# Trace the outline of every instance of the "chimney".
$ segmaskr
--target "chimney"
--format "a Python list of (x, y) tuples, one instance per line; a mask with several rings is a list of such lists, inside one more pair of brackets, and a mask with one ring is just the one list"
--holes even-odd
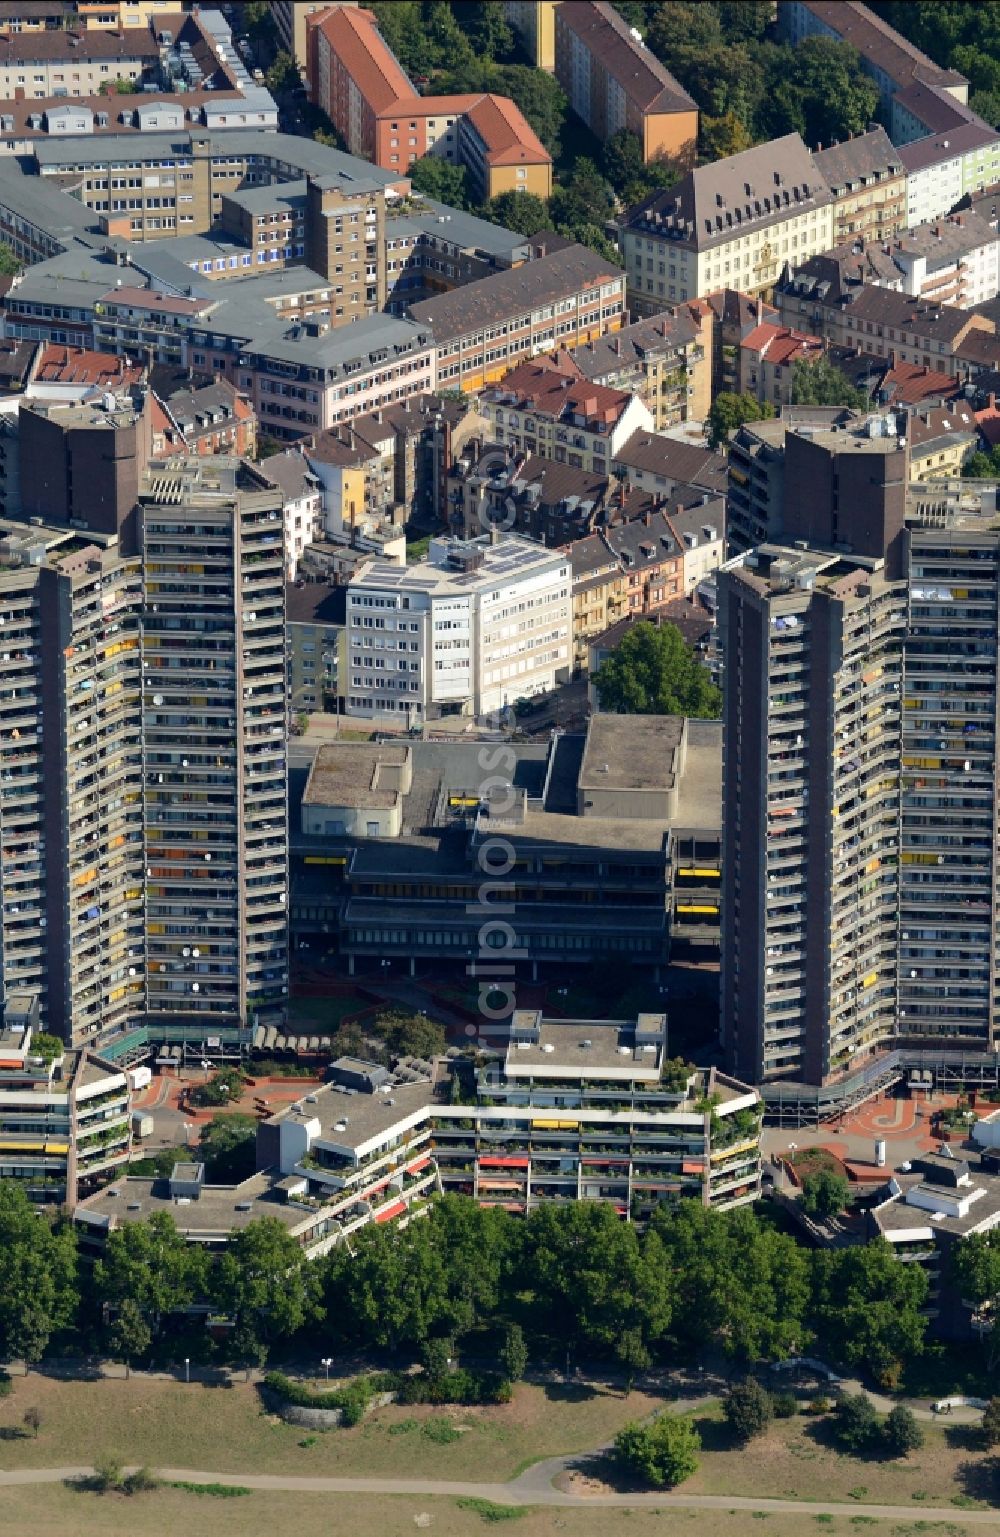
[(890, 349), (888, 355), (888, 366), (890, 370), (894, 369), (896, 365), (896, 357), (894, 349)]
[(621, 348), (620, 337), (616, 335), (614, 339), (614, 348), (616, 356), (621, 356)]
[(647, 527), (652, 527), (652, 512), (647, 510), (643, 518), (644, 525)]
[(762, 295), (758, 294), (756, 301), (756, 322), (758, 326), (763, 323), (763, 300)]

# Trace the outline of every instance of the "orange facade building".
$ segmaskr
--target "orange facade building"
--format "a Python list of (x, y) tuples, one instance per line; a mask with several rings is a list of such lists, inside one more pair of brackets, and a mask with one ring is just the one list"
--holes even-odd
[(484, 200), (508, 190), (524, 190), (547, 199), (552, 189), (552, 159), (516, 105), (508, 98), (480, 92), (438, 97), (419, 96), (379, 31), (374, 14), (365, 10), (336, 8), (307, 16), (307, 80), (309, 99), (329, 116), (351, 152), (367, 158), (383, 168), (405, 174), (415, 162), (431, 152), (467, 169), (474, 193)]

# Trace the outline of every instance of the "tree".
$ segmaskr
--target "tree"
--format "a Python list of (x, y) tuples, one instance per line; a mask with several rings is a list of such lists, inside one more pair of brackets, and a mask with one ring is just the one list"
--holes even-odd
[(850, 1198), (850, 1187), (847, 1178), (828, 1169), (822, 1169), (804, 1177), (802, 1183), (802, 1207), (808, 1215), (822, 1219), (837, 1215), (844, 1210)]
[(706, 160), (712, 161), (729, 157), (751, 147), (753, 140), (750, 131), (732, 109), (719, 116), (701, 115), (699, 129), (701, 153)]
[[(960, 1295), (995, 1320), (1000, 1320), (1000, 1234), (993, 1232), (972, 1235), (956, 1246), (952, 1253), (952, 1276)], [(996, 1323), (988, 1335), (987, 1361), (991, 1370), (1000, 1360), (1000, 1324)]]
[(208, 1257), (200, 1246), (188, 1244), (168, 1212), (157, 1212), (141, 1223), (126, 1223), (109, 1233), (100, 1258), (94, 1264), (92, 1282), (96, 1303), (120, 1309), (128, 1299), (135, 1304), (149, 1324), (154, 1336), (159, 1333), (165, 1318), (205, 1299), (207, 1282)]
[(248, 1318), (242, 1318), (232, 1332), (230, 1339), (231, 1359), (244, 1365), (248, 1382), (251, 1369), (255, 1367), (259, 1369), (267, 1362), (268, 1347), (254, 1321)]
[(890, 1454), (897, 1457), (905, 1457), (909, 1452), (920, 1449), (924, 1443), (924, 1434), (911, 1409), (904, 1404), (897, 1404), (890, 1411), (883, 1426), (883, 1437)]
[(962, 477), (969, 478), (1000, 479), (1000, 444), (987, 453), (981, 452), (974, 453), (964, 464), (962, 468)]
[(36, 1212), (18, 1182), (0, 1180), (0, 1359), (21, 1358), (31, 1365), (41, 1358), (52, 1335), (69, 1326), (75, 1317), (79, 1299), (76, 1242), (72, 1226), (47, 1212)]
[(553, 190), (549, 203), (549, 211), (554, 224), (571, 227), (588, 223), (600, 223), (614, 212), (614, 195), (612, 189), (593, 161), (582, 156), (576, 160), (571, 177)]
[(658, 1487), (674, 1487), (697, 1471), (701, 1443), (699, 1435), (690, 1418), (665, 1412), (648, 1424), (630, 1423), (625, 1425), (615, 1438), (614, 1455), (620, 1467), (629, 1475), (638, 1477)]
[(318, 1296), (319, 1278), (296, 1241), (277, 1218), (265, 1217), (251, 1222), (245, 1227), (232, 1232), (226, 1249), (209, 1275), (209, 1292), (220, 1307), (237, 1316), (238, 1321), (248, 1321), (266, 1337), (277, 1338), (290, 1336), (319, 1317)]
[(488, 202), (482, 210), (484, 217), (494, 223), (529, 238), (539, 231), (550, 227), (550, 220), (546, 202), (535, 194), (512, 190), (497, 195)]
[(42, 1415), (40, 1410), (36, 1407), (29, 1407), (24, 1413), (22, 1422), (26, 1428), (31, 1431), (33, 1438), (37, 1439), (38, 1434), (42, 1423)]
[(884, 1239), (869, 1244), (836, 1251), (823, 1251), (813, 1255), (813, 1315), (821, 1340), (836, 1359), (856, 1367), (864, 1365), (873, 1370), (882, 1382), (891, 1383), (898, 1375), (902, 1361), (922, 1353), (927, 1321), (922, 1312), (929, 1285), (926, 1273), (921, 1266), (903, 1263)]
[(793, 48), (786, 45), (768, 52), (768, 79), (762, 126), (774, 136), (797, 131), (812, 149), (867, 131), (880, 103), (877, 85), (862, 71), (859, 53), (848, 44), (832, 37), (814, 36), (801, 41)]
[[(4, 243), (0, 243), (0, 275), (17, 275), (23, 270), (24, 264), (21, 260), (17, 258), (10, 246)], [(37, 1049), (37, 1044), (41, 1037), (37, 1036), (32, 1038), (32, 1045)], [(58, 1037), (46, 1036), (47, 1040), (58, 1040)], [(60, 1049), (64, 1044), (59, 1041)]]
[(728, 441), (732, 433), (745, 423), (773, 418), (775, 413), (772, 405), (768, 402), (762, 402), (749, 392), (737, 393), (722, 391), (714, 399), (705, 424), (705, 433), (708, 447), (715, 450)]
[(691, 1350), (703, 1348), (707, 1339), (717, 1344), (730, 1355), (749, 1362), (780, 1359), (801, 1350), (812, 1339), (806, 1320), (810, 1302), (810, 1258), (793, 1238), (763, 1226), (748, 1208), (724, 1214), (685, 1200), (675, 1207), (662, 1206), (651, 1217), (651, 1232), (659, 1236), (668, 1268), (683, 1281), (676, 1289), (671, 1333)]
[(984, 1443), (986, 1447), (992, 1449), (1000, 1444), (1000, 1397), (994, 1395), (988, 1402), (983, 1414), (981, 1430)]
[(677, 627), (668, 623), (656, 625), (644, 620), (632, 626), (612, 653), (604, 661), (593, 678), (602, 711), (635, 714), (683, 715), (714, 719), (721, 713), (721, 696), (704, 665), (687, 645)]
[(141, 1310), (133, 1299), (127, 1297), (122, 1301), (116, 1318), (109, 1332), (109, 1343), (114, 1354), (125, 1362), (126, 1376), (130, 1376), (130, 1362), (137, 1356), (141, 1356), (149, 1349), (152, 1339), (152, 1332)]
[(628, 1328), (623, 1331), (615, 1345), (615, 1356), (618, 1363), (626, 1373), (625, 1397), (630, 1395), (637, 1373), (648, 1369), (651, 1363), (651, 1353), (643, 1338), (642, 1331), (637, 1328)]
[(863, 1454), (870, 1451), (879, 1433), (878, 1417), (872, 1400), (864, 1393), (845, 1395), (839, 1401), (836, 1409), (835, 1426), (837, 1438), (846, 1451), (856, 1454)]
[(505, 1330), (498, 1355), (498, 1361), (502, 1375), (508, 1382), (515, 1383), (522, 1379), (527, 1368), (529, 1356), (522, 1329), (517, 1323), (508, 1325)]
[(409, 1056), (428, 1058), (440, 1055), (446, 1049), (446, 1034), (442, 1025), (423, 1014), (408, 1014), (401, 1011), (391, 1010), (378, 1014), (373, 1026), (373, 1033), (383, 1040), (391, 1055), (395, 1057)]
[(408, 173), (414, 190), (455, 208), (465, 209), (469, 207), (469, 198), (466, 184), (467, 178), (466, 168), (448, 161), (441, 156), (429, 154), (414, 162)]
[(736, 1439), (744, 1444), (765, 1433), (771, 1424), (773, 1408), (770, 1396), (755, 1378), (746, 1378), (743, 1382), (735, 1384), (726, 1395), (723, 1407), (726, 1420)]
[(421, 1362), (428, 1377), (433, 1382), (438, 1383), (452, 1370), (455, 1350), (454, 1342), (451, 1338), (436, 1336), (425, 1340), (421, 1352)]
[(866, 392), (854, 387), (840, 369), (824, 355), (813, 360), (799, 359), (793, 363), (792, 373), (791, 400), (793, 404), (803, 404), (829, 406), (842, 406), (862, 410), (867, 408), (869, 402)]
[(635, 132), (624, 127), (610, 137), (602, 148), (601, 163), (605, 176), (625, 203), (633, 200), (625, 197), (622, 189), (632, 182), (641, 178), (645, 170), (645, 162), (641, 140)]
[(198, 1085), (190, 1091), (190, 1100), (193, 1105), (209, 1107), (234, 1103), (242, 1092), (244, 1079), (241, 1071), (235, 1066), (222, 1066), (217, 1070), (209, 1081)]
[(460, 14), (462, 25), (478, 58), (494, 61), (505, 59), (512, 53), (514, 46), (514, 34), (506, 19), (503, 6), (499, 0), (481, 0), (475, 4), (462, 6)]
[(265, 79), (269, 91), (276, 95), (293, 92), (302, 82), (298, 66), (292, 56), (286, 50), (279, 50), (267, 72)]
[(217, 1115), (199, 1130), (200, 1151), (212, 1183), (237, 1183), (251, 1175), (255, 1168), (256, 1137), (257, 1121), (253, 1116), (234, 1113)]
[(641, 1242), (634, 1225), (623, 1223), (607, 1203), (582, 1202), (541, 1206), (526, 1219), (519, 1275), (520, 1285), (531, 1288), (539, 1327), (572, 1349), (613, 1355), (626, 1331), (637, 1330), (640, 1341), (647, 1349), (665, 1336), (670, 1324), (673, 1288), (662, 1246), (656, 1235), (645, 1235)]

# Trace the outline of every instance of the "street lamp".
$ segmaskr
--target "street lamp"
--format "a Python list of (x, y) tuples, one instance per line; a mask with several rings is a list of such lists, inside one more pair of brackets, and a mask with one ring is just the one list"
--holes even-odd
[(205, 1081), (208, 1082), (208, 1075), (211, 1069), (211, 1062), (207, 1059), (203, 1058), (201, 1061), (201, 1068), (205, 1071), (206, 1077)]
[(333, 1358), (322, 1358), (321, 1363), (325, 1370), (326, 1381), (328, 1385), (330, 1368), (333, 1363)]
[(190, 1358), (185, 1357), (184, 1361), (185, 1369), (185, 1379), (186, 1383), (190, 1383)]

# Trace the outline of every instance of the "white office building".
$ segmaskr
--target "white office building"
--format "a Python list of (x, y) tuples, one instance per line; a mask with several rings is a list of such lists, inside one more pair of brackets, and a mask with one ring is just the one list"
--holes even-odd
[(545, 692), (568, 678), (572, 665), (572, 614), (571, 577), (568, 556), (516, 535), (497, 533), (477, 540), (434, 539), (426, 559), (403, 569), (378, 558), (366, 564), (350, 584), (347, 607), (347, 714), (369, 718), (387, 715), (410, 726), (447, 714), (485, 715), (513, 704), (517, 699)]

